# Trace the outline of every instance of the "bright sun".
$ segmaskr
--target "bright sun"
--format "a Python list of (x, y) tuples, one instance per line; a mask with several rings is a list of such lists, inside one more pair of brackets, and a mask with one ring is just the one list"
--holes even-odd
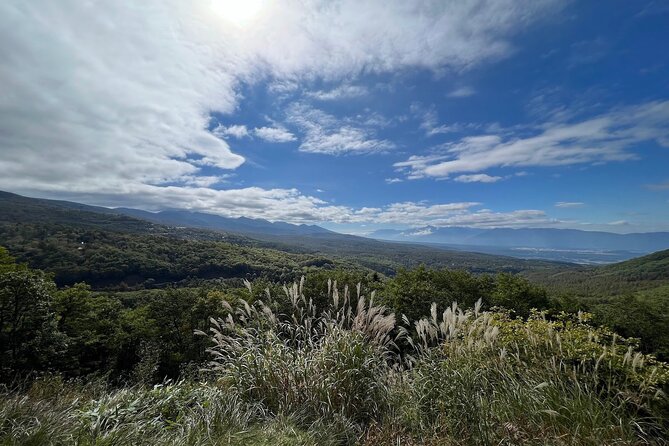
[(218, 15), (235, 24), (241, 26), (245, 25), (251, 21), (259, 12), (264, 2), (263, 0), (211, 0), (211, 9)]

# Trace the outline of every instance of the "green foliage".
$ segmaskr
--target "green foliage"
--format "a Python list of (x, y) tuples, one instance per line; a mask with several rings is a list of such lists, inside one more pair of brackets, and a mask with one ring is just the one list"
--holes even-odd
[(215, 293), (207, 293), (203, 290), (191, 290), (169, 289), (154, 295), (147, 304), (147, 321), (154, 329), (154, 333), (150, 338), (153, 343), (160, 346), (160, 366), (157, 371), (161, 378), (165, 376), (177, 377), (181, 366), (193, 362), (202, 362), (205, 357), (205, 350), (208, 344), (204, 339), (192, 335), (195, 330), (205, 330), (209, 325), (209, 318), (222, 316), (225, 312), (223, 305), (225, 296)]
[(33, 199), (0, 192), (0, 245), (6, 246), (13, 255), (32, 267), (55, 273), (56, 282), (62, 286), (84, 281), (96, 289), (141, 289), (176, 283), (192, 285), (203, 280), (238, 278), (256, 279), (263, 278), (287, 283), (316, 270), (349, 269), (367, 274), (372, 270), (383, 275), (392, 275), (401, 268), (411, 268), (424, 264), (432, 268), (455, 268), (477, 273), (486, 273), (554, 270), (557, 264), (543, 261), (532, 261), (468, 252), (452, 251), (426, 246), (385, 242), (342, 234), (328, 233), (299, 236), (283, 236), (267, 234), (253, 234), (253, 238), (227, 232), (161, 225), (117, 214), (114, 210), (48, 200)]
[(612, 297), (608, 299), (593, 299), (590, 305), (596, 316), (596, 321), (610, 327), (623, 336), (641, 339), (641, 348), (646, 352), (656, 354), (661, 360), (669, 360), (669, 285), (631, 294)]
[(40, 365), (50, 367), (58, 360), (65, 348), (65, 337), (58, 331), (56, 315), (52, 308), (52, 296), (55, 291), (55, 287), (49, 277), (41, 271), (33, 271), (22, 265), (13, 264), (5, 252), (0, 252), (2, 263), (0, 270), (0, 369), (3, 376), (18, 372), (25, 373)]
[(0, 246), (0, 273), (8, 270), (14, 268), (15, 263), (15, 259), (10, 255), (6, 248)]
[(337, 444), (330, 437), (332, 431), (323, 428), (310, 432), (298, 429), (291, 419), (276, 419), (260, 422), (264, 414), (256, 407), (248, 406), (216, 386), (183, 382), (163, 384), (149, 389), (141, 387), (110, 389), (91, 383), (66, 383), (49, 378), (35, 381), (30, 390), (24, 394), (0, 392), (0, 444), (7, 445), (140, 445), (260, 445), (265, 446), (320, 445)]
[(355, 422), (366, 422), (377, 417), (385, 405), (384, 398), (387, 393), (384, 377), (388, 372), (388, 356), (392, 354), (394, 345), (389, 333), (395, 328), (394, 315), (386, 313), (384, 308), (366, 304), (364, 298), (360, 295), (355, 306), (346, 290), (342, 296), (329, 282), (328, 298), (334, 303), (323, 313), (318, 314), (312, 300), (306, 300), (302, 283), (285, 289), (286, 297), (290, 302), (290, 312), (283, 314), (272, 311), (278, 306), (270, 294), (265, 302), (259, 301), (253, 306), (241, 301), (236, 309), (231, 308), (227, 318), (215, 320), (212, 328), (214, 345), (209, 351), (213, 354), (212, 368), (225, 388), (249, 403), (258, 403), (271, 414), (295, 417), (307, 425), (321, 419), (332, 421), (339, 417)]
[(667, 434), (662, 420), (667, 414), (667, 400), (662, 391), (669, 382), (669, 366), (634, 350), (632, 344), (603, 328), (593, 327), (587, 323), (588, 315), (563, 315), (557, 320), (546, 319), (545, 314), (534, 312), (529, 319), (513, 318), (504, 312), (463, 311), (452, 305), (439, 317), (434, 306), (431, 318), (421, 320), (417, 325), (417, 334), (423, 354), (397, 391), (395, 401), (403, 403), (394, 421), (407, 436), (425, 438), (429, 436), (455, 438), (457, 444), (632, 444), (657, 441)]
[[(352, 292), (359, 285), (369, 292), (382, 289), (384, 285), (379, 274), (374, 272), (372, 273), (364, 271), (337, 269), (333, 270), (319, 270), (311, 272), (305, 276), (304, 289), (304, 294), (310, 297), (314, 305), (317, 309), (324, 309), (330, 305), (330, 298), (331, 290), (328, 289), (328, 281), (336, 283), (337, 287), (341, 289), (348, 288)], [(257, 288), (255, 282), (253, 288)]]
[[(278, 282), (290, 282), (313, 269), (309, 262), (319, 257), (313, 255), (291, 253), (225, 241), (229, 236), (219, 233), (212, 233), (217, 239), (198, 240), (191, 237), (184, 238), (179, 234), (152, 232), (147, 234), (127, 233), (104, 230), (47, 224), (4, 225), (0, 222), (0, 242), (22, 261), (27, 262), (31, 267), (53, 272), (58, 285), (69, 285), (84, 281), (96, 289), (139, 289), (177, 283), (194, 283), (198, 280), (241, 278), (265, 278)], [(348, 261), (333, 261), (332, 265), (350, 269), (355, 267)]]
[[(545, 444), (549, 445), (602, 444), (661, 444), (667, 436), (667, 400), (662, 391), (669, 383), (669, 366), (635, 350), (635, 342), (618, 337), (607, 329), (590, 325), (588, 314), (564, 315), (551, 319), (543, 312), (532, 312), (528, 318), (513, 318), (508, 311), (482, 311), (481, 303), (466, 311), (453, 304), (440, 314), (433, 304), (429, 316), (416, 321), (414, 336), (395, 324), (395, 317), (382, 307), (338, 291), (330, 283), (331, 306), (318, 314), (300, 284), (284, 289), (291, 311), (279, 314), (272, 309), (285, 305), (269, 296), (250, 305), (240, 300), (235, 308), (225, 305), (227, 314), (213, 325), (213, 360), (210, 380), (198, 383), (187, 381), (112, 389), (97, 383), (82, 385), (48, 377), (35, 381), (27, 391), (0, 391), (0, 444), (306, 444)], [(399, 345), (414, 346), (404, 352)]]
[(580, 296), (598, 296), (602, 297), (636, 292), (643, 290), (669, 285), (669, 249), (623, 262), (604, 266), (571, 268), (563, 269), (559, 268), (529, 271), (525, 273), (532, 280), (545, 286), (554, 291), (571, 293)]
[(121, 320), (124, 310), (119, 300), (102, 295), (92, 295), (89, 286), (82, 283), (59, 291), (55, 294), (53, 307), (58, 316), (58, 329), (68, 337), (67, 361), (62, 363), (62, 370), (71, 375), (83, 375), (106, 370), (113, 366), (116, 357), (123, 341), (123, 333), (121, 327)]
[(446, 306), (455, 301), (466, 306), (470, 306), (480, 299), (488, 303), (489, 296), (494, 287), (494, 281), (488, 276), (475, 276), (464, 271), (440, 270), (429, 269), (423, 266), (410, 270), (400, 270), (395, 277), (390, 280), (387, 285), (381, 292), (380, 296), (382, 300), (399, 313), (406, 315), (411, 320), (418, 320), (433, 301), (441, 306)]
[(495, 280), (494, 290), (490, 293), (490, 304), (514, 310), (517, 315), (527, 317), (532, 309), (549, 309), (550, 303), (545, 290), (531, 283), (522, 277), (509, 274), (498, 274)]
[(447, 306), (453, 301), (465, 306), (472, 306), (480, 299), (485, 307), (499, 306), (512, 310), (518, 315), (527, 316), (532, 308), (543, 309), (549, 308), (550, 303), (545, 291), (521, 277), (503, 273), (493, 277), (486, 275), (476, 276), (464, 271), (442, 270), (429, 269), (423, 266), (410, 270), (400, 270), (380, 291), (381, 298), (392, 308), (414, 320), (418, 319), (433, 301), (440, 306)]

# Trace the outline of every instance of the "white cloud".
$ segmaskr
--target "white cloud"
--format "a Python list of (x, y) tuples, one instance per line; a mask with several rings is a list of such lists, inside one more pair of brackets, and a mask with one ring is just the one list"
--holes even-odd
[(439, 117), (435, 107), (433, 106), (427, 108), (418, 103), (411, 104), (410, 111), (413, 116), (421, 121), (420, 127), (428, 137), (443, 134), (462, 132), (464, 129), (477, 127), (475, 125), (471, 124), (464, 125), (459, 123), (445, 124), (439, 124)]
[(300, 150), (305, 152), (338, 155), (336, 154), (353, 154), (381, 152), (394, 148), (394, 144), (389, 141), (370, 138), (369, 133), (361, 129), (346, 126), (332, 131), (322, 132), (312, 132), (307, 135), (300, 146)]
[(129, 193), (133, 196), (132, 207), (154, 211), (170, 208), (178, 208), (217, 214), (230, 217), (248, 217), (295, 223), (373, 224), (401, 225), (417, 227), (426, 226), (462, 226), (495, 227), (544, 226), (554, 224), (555, 220), (549, 219), (543, 211), (533, 210), (520, 210), (508, 212), (496, 212), (486, 209), (475, 210), (481, 203), (469, 202), (436, 204), (432, 205), (420, 202), (409, 202), (393, 203), (377, 208), (364, 207), (360, 208), (333, 205), (319, 198), (302, 194), (296, 189), (267, 189), (252, 187), (239, 189), (215, 190), (202, 185), (176, 186), (130, 184), (122, 190), (112, 188), (90, 192), (84, 187), (78, 188), (74, 183), (57, 188), (48, 192), (39, 192), (42, 186), (26, 181), (17, 185), (16, 190), (34, 196), (63, 199), (108, 207), (127, 206)]
[(406, 161), (394, 164), (397, 168), (406, 172), (410, 178), (432, 177), (447, 178), (453, 174), (465, 172), (481, 172), (492, 167), (533, 166), (553, 166), (600, 163), (633, 159), (637, 156), (630, 150), (640, 143), (651, 141), (669, 148), (669, 101), (655, 101), (636, 106), (630, 106), (613, 110), (609, 113), (578, 122), (549, 122), (535, 129), (533, 136), (518, 137), (507, 133), (469, 136), (447, 145), (441, 154), (426, 156), (412, 156)]
[(240, 139), (249, 136), (249, 131), (245, 125), (234, 125), (226, 127), (219, 124), (213, 131), (214, 135), (218, 136), (223, 138), (227, 136), (231, 136)]
[(373, 130), (348, 125), (331, 115), (300, 102), (292, 104), (289, 108), (287, 117), (288, 121), (296, 125), (305, 135), (298, 150), (305, 152), (335, 155), (348, 154), (359, 154), (385, 152), (396, 147), (391, 141), (374, 138)]
[(447, 97), (458, 98), (462, 98), (472, 96), (472, 95), (476, 94), (476, 90), (472, 87), (468, 86), (464, 86), (455, 89), (448, 93)]
[[(19, 179), (31, 179), (46, 191), (74, 182), (77, 189), (85, 188), (92, 193), (110, 186), (123, 190), (127, 185), (154, 184), (182, 180), (187, 183), (204, 165), (233, 170), (244, 162), (244, 158), (231, 152), (227, 143), (208, 131), (209, 110), (232, 112), (236, 103), (235, 84), (248, 70), (241, 65), (229, 71), (225, 66), (231, 54), (219, 38), (213, 39), (207, 24), (197, 28), (196, 9), (182, 5), (147, 2), (31, 2), (9, 1), (0, 3), (0, 80), (4, 88), (0, 99), (0, 176), (3, 189), (12, 189)], [(211, 52), (220, 53), (218, 58), (210, 57)]]
[(261, 127), (253, 129), (254, 135), (268, 142), (279, 143), (291, 142), (296, 140), (296, 137), (289, 131), (283, 127)]
[(392, 184), (402, 182), (404, 181), (400, 178), (386, 178), (385, 181), (388, 184)]
[(360, 97), (368, 94), (368, 90), (362, 86), (349, 85), (345, 84), (331, 90), (321, 90), (307, 93), (307, 96), (322, 101), (329, 101), (347, 99)]
[(548, 217), (544, 211), (536, 210), (517, 210), (509, 212), (497, 212), (487, 209), (476, 209), (481, 203), (471, 202), (453, 203), (430, 205), (424, 203), (408, 202), (390, 204), (382, 208), (362, 208), (348, 215), (344, 223), (363, 222), (403, 225), (418, 227), (427, 226), (460, 226), (495, 227), (551, 226), (560, 222)]
[(409, 232), (405, 235), (412, 236), (425, 236), (433, 234), (434, 231), (429, 226), (425, 228)]
[(508, 212), (494, 212), (490, 210), (483, 210), (481, 211), (449, 217), (438, 222), (442, 226), (462, 226), (485, 227), (541, 227), (552, 226), (560, 222), (548, 217), (543, 211), (537, 210), (520, 210)]
[(554, 206), (558, 208), (577, 208), (585, 206), (585, 203), (581, 202), (569, 202), (559, 201), (561, 202), (556, 202)]
[(458, 182), (469, 183), (477, 182), (486, 183), (493, 183), (499, 181), (503, 179), (503, 177), (496, 176), (492, 176), (485, 174), (472, 174), (470, 175), (463, 175), (457, 176), (454, 180)]
[[(462, 70), (510, 54), (510, 36), (561, 6), (559, 0), (476, 0), (456, 2), (385, 0), (300, 1), (266, 2), (259, 14), (244, 26), (233, 26), (211, 11), (211, 0), (118, 0), (105, 2), (8, 0), (0, 3), (0, 82), (4, 88), (0, 98), (0, 188), (46, 195), (60, 194), (84, 198), (87, 202), (128, 204), (128, 199), (154, 207), (178, 205), (234, 215), (277, 217), (293, 220), (327, 216), (320, 203), (293, 190), (250, 188), (220, 191), (201, 186), (216, 184), (212, 174), (197, 182), (203, 165), (218, 169), (236, 169), (245, 159), (234, 153), (222, 137), (244, 137), (242, 126), (225, 136), (208, 131), (211, 112), (233, 115), (242, 98), (237, 85), (271, 79), (274, 90), (286, 95), (299, 89), (300, 80), (318, 78), (338, 82), (364, 73), (378, 73), (413, 68)], [(325, 153), (379, 152), (393, 148), (390, 142), (378, 139), (368, 130), (349, 125), (331, 127), (318, 123), (307, 129), (301, 150)]]
[(669, 188), (669, 181), (667, 181), (662, 183), (650, 184), (646, 185), (646, 187), (652, 190), (668, 190)]
[(208, 187), (225, 182), (230, 178), (230, 175), (207, 176), (203, 175), (194, 175), (190, 176), (186, 176), (182, 177), (180, 182), (187, 186), (204, 187)]
[(227, 127), (219, 124), (212, 132), (215, 135), (222, 138), (227, 137), (233, 137), (237, 139), (241, 139), (245, 137), (255, 136), (265, 141), (275, 143), (281, 143), (295, 141), (296, 137), (292, 133), (282, 126), (266, 127), (254, 128), (250, 130), (244, 125), (232, 125)]

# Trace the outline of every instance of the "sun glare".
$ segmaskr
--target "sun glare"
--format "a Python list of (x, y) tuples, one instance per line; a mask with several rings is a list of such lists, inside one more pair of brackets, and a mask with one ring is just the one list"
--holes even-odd
[(234, 24), (241, 26), (248, 24), (259, 12), (264, 2), (263, 0), (211, 0), (211, 9), (218, 15)]

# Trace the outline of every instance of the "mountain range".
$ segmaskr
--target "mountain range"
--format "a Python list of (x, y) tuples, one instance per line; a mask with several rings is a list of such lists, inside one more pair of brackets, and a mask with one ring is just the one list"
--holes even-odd
[[(159, 212), (151, 212), (130, 208), (109, 208), (59, 200), (40, 199), (22, 196), (8, 192), (0, 191), (0, 211), (4, 212), (5, 216), (11, 216), (19, 222), (24, 218), (30, 218), (48, 211), (48, 220), (64, 223), (70, 223), (78, 215), (67, 211), (74, 211), (113, 215), (125, 223), (131, 224), (140, 224), (137, 220), (171, 226), (216, 230), (241, 234), (274, 235), (298, 235), (335, 234), (330, 231), (315, 225), (298, 225), (282, 222), (271, 222), (267, 220), (246, 218), (230, 218), (211, 214), (181, 210), (167, 210)], [(133, 217), (125, 220), (121, 217)]]
[(30, 198), (7, 192), (0, 191), (0, 213), (4, 214), (2, 220), (19, 223), (25, 221), (38, 221), (45, 218), (54, 223), (69, 224), (83, 224), (89, 219), (93, 218), (92, 224), (99, 225), (93, 214), (105, 214), (109, 216), (104, 226), (111, 229), (115, 227), (143, 232), (152, 224), (156, 224), (177, 229), (192, 228), (246, 236), (272, 244), (278, 249), (291, 250), (299, 249), (304, 252), (355, 252), (357, 256), (391, 250), (401, 251), (413, 248), (382, 244), (387, 241), (418, 244), (429, 244), (435, 247), (467, 251), (474, 251), (525, 258), (544, 258), (581, 263), (592, 263), (568, 257), (530, 255), (526, 250), (621, 251), (625, 254), (600, 262), (607, 263), (669, 248), (669, 232), (623, 234), (569, 229), (535, 228), (498, 228), (488, 229), (465, 227), (437, 227), (429, 226), (404, 230), (385, 229), (376, 231), (367, 238), (337, 233), (316, 225), (296, 224), (241, 217), (233, 218), (200, 212), (174, 209), (154, 212), (131, 208), (108, 208), (65, 201)]
[(477, 247), (485, 247), (526, 248), (560, 250), (589, 250), (626, 251), (642, 254), (669, 248), (669, 232), (660, 232), (621, 234), (606, 232), (569, 229), (537, 228), (495, 228), (487, 229), (463, 227), (438, 227), (429, 226), (407, 230), (399, 230), (385, 229), (374, 232), (369, 236), (376, 239), (420, 243), (425, 243)]
[(293, 235), (331, 234), (333, 232), (318, 226), (302, 224), (298, 225), (284, 222), (272, 222), (267, 220), (242, 217), (232, 218), (206, 213), (175, 209), (156, 212), (151, 212), (130, 208), (114, 208), (115, 212), (165, 225), (201, 228), (248, 234)]

